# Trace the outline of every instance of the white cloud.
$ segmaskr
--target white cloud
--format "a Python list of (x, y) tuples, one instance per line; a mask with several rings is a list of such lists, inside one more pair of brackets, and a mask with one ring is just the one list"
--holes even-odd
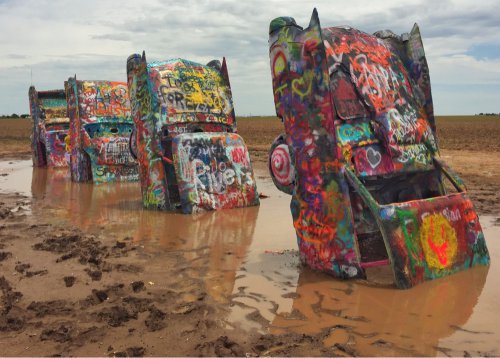
[[(4, 55), (0, 65), (0, 114), (28, 112), (27, 92), (32, 68), (34, 84), (40, 89), (61, 88), (64, 80), (76, 73), (79, 78), (125, 80), (125, 60), (131, 54), (145, 50), (149, 61), (180, 57), (203, 63), (215, 58), (227, 57), (235, 105), (236, 114), (274, 114), (267, 44), (269, 22), (277, 16), (293, 16), (300, 26), (308, 26), (313, 6), (317, 6), (322, 26), (349, 25), (368, 32), (389, 28), (397, 33), (408, 32), (415, 22), (419, 23), (423, 37), (434, 86), (435, 109), (438, 114), (472, 113), (483, 112), (484, 101), (468, 101), (464, 98), (498, 98), (500, 94), (499, 87), (491, 85), (499, 82), (499, 60), (468, 52), (477, 44), (499, 46), (500, 23), (496, 16), (500, 11), (500, 4), (495, 0), (484, 0), (479, 3), (462, 0), (416, 0), (403, 2), (394, 0), (379, 1), (363, 0), (348, 3), (344, 0), (319, 0), (314, 3), (292, 0), (260, 0), (252, 1), (224, 0), (146, 1), (49, 1), (0, 1), (0, 45)], [(459, 107), (453, 103), (459, 97), (462, 102)], [(446, 85), (454, 85), (453, 91), (446, 90)]]

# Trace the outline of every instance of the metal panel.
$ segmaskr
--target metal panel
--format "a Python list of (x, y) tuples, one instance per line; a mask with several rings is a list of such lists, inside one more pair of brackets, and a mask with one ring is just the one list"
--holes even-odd
[(180, 195), (182, 212), (189, 213), (211, 210), (234, 208), (257, 205), (259, 201), (255, 180), (250, 162), (250, 157), (243, 139), (238, 134), (228, 133), (191, 133), (176, 136), (172, 142), (174, 163)]

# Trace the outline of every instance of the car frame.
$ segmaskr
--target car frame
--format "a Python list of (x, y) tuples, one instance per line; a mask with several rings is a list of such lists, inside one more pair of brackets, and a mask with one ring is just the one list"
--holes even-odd
[(131, 138), (131, 149), (135, 148), (140, 168), (140, 175), (143, 203), (146, 208), (175, 211), (179, 210), (186, 214), (204, 211), (259, 205), (259, 198), (248, 151), (243, 139), (236, 133), (236, 122), (228, 73), (225, 58), (222, 63), (216, 60), (204, 65), (183, 59), (174, 59), (148, 63), (144, 54), (132, 54), (127, 61), (127, 73), (133, 116), (136, 126), (135, 138)]
[(67, 104), (64, 90), (55, 90), (37, 91), (34, 86), (30, 86), (29, 93), (30, 112), (33, 124), (31, 137), (32, 155), (33, 166), (38, 167), (68, 167), (68, 162), (65, 138), (68, 134), (69, 126), (69, 119), (67, 115)]
[(69, 78), (65, 85), (68, 107), (68, 114), (70, 118), (71, 177), (73, 181), (101, 183), (119, 181), (138, 181), (138, 175), (137, 161), (131, 156), (129, 149), (129, 137), (133, 130), (134, 125), (130, 113), (130, 105), (127, 86), (124, 82), (98, 80), (77, 80), (75, 76)]
[(285, 133), (276, 139), (270, 151), (269, 166), (273, 180), (279, 189), (292, 195), (291, 208), (301, 259), (311, 267), (341, 278), (366, 278), (366, 271), (374, 267), (391, 265), (396, 287), (405, 288), (478, 265), (488, 265), (490, 260), (480, 223), (464, 184), (458, 175), (439, 158), (439, 154), (428, 67), (419, 28), (416, 24), (409, 34), (397, 35), (387, 29), (370, 35), (347, 26), (322, 28), (315, 8), (308, 27), (303, 29), (290, 17), (278, 17), (270, 23), (269, 47), (274, 96), (277, 115), (284, 122)]

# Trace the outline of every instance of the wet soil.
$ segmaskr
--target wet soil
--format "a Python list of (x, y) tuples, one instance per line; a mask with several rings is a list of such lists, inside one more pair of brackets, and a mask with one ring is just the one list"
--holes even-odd
[[(220, 303), (204, 282), (204, 273), (209, 270), (203, 260), (209, 253), (199, 255), (190, 262), (184, 250), (172, 251), (148, 252), (128, 236), (118, 241), (103, 236), (88, 234), (76, 228), (62, 227), (39, 221), (40, 217), (16, 209), (21, 205), (27, 205), (28, 198), (18, 194), (1, 194), (2, 207), (9, 211), (0, 223), (0, 244), (3, 249), (2, 272), (0, 279), (1, 299), (0, 334), (3, 355), (12, 356), (37, 355), (78, 355), (111, 356), (168, 355), (236, 356), (286, 353), (296, 355), (334, 355), (336, 349), (324, 347), (318, 338), (292, 333), (281, 335), (262, 335), (261, 331), (241, 329), (225, 320), (230, 310), (226, 302)], [(44, 272), (28, 276), (28, 272)], [(227, 250), (223, 255), (232, 256)]]
[[(224, 330), (218, 319), (221, 308), (208, 295), (201, 280), (191, 273), (189, 262), (178, 252), (147, 253), (129, 239), (111, 242), (103, 237), (86, 234), (79, 229), (58, 227), (35, 220), (23, 213), (13, 212), (20, 203), (24, 204), (27, 198), (19, 195), (3, 195), (2, 207), (10, 211), (1, 221), (0, 239), (3, 255), (0, 283), (1, 296), (0, 337), (2, 344), (2, 355), (10, 356), (27, 355), (84, 355), (115, 356), (160, 355), (187, 355), (216, 354), (216, 350), (234, 352), (240, 355), (252, 350), (250, 341), (245, 347), (228, 341), (219, 342)], [(45, 272), (41, 274), (28, 275), (27, 272)]]
[(7, 356), (44, 355), (84, 355), (117, 356), (156, 355), (272, 355), (329, 355), (333, 356), (372, 355), (498, 355), (499, 330), (491, 312), (500, 308), (497, 299), (500, 279), (492, 275), (500, 258), (500, 246), (491, 240), (500, 237), (499, 217), (488, 217), (484, 227), (492, 260), (491, 268), (477, 268), (404, 291), (393, 288), (391, 275), (386, 272), (369, 272), (370, 281), (340, 281), (301, 266), (293, 240), (293, 230), (286, 207), (289, 199), (275, 190), (264, 172), (257, 171), (260, 190), (268, 196), (259, 207), (188, 216), (140, 210), (139, 194), (135, 185), (93, 186), (72, 183), (60, 172), (31, 169), (28, 162), (16, 162), (17, 172), (31, 171), (35, 180), (27, 194), (0, 193), (3, 217), (0, 221), (0, 285), (1, 295), (0, 341)]

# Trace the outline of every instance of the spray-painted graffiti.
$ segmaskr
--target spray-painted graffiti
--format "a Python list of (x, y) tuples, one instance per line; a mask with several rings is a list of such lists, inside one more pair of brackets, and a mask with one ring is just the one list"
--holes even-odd
[(129, 148), (129, 138), (133, 130), (133, 124), (130, 114), (130, 106), (126, 83), (106, 81), (83, 81), (70, 78), (66, 84), (66, 93), (68, 104), (68, 112), (70, 119), (71, 176), (74, 181), (91, 181), (98, 183), (116, 181), (133, 181), (138, 180), (138, 172), (137, 163), (130, 153)]
[(213, 209), (219, 209), (254, 205), (259, 202), (248, 151), (241, 137), (235, 134), (201, 133), (193, 133), (175, 137), (173, 145), (174, 160), (183, 212), (188, 213), (203, 211)]
[(290, 155), (289, 150), (287, 145), (281, 144), (274, 150), (271, 156), (271, 161), (274, 174), (278, 182), (279, 182), (283, 185), (288, 185), (293, 182), (294, 176), (293, 168), (292, 164), (290, 160)]
[(79, 101), (80, 116), (83, 118), (102, 117), (126, 117), (130, 116), (130, 105), (126, 83), (121, 82), (101, 81), (82, 81), (78, 95)]
[[(177, 112), (196, 112), (221, 114), (226, 106), (224, 99), (216, 92), (217, 88), (212, 78), (208, 77), (202, 68), (181, 68), (177, 71), (173, 71), (167, 68), (159, 70), (160, 77), (163, 81), (159, 88), (159, 96), (162, 107), (167, 108), (171, 108)], [(180, 78), (173, 77), (178, 74)]]
[[(321, 29), (316, 10), (305, 30), (297, 25), (291, 17), (273, 19), (270, 26), (270, 61), (277, 115), (284, 121), (285, 133), (276, 140), (271, 149), (269, 165), (273, 181), (280, 190), (292, 194), (291, 209), (302, 259), (312, 267), (343, 278), (364, 276), (366, 267), (392, 264), (397, 287), (410, 287), (420, 282), (440, 277), (477, 264), (488, 264), (489, 258), (479, 222), (461, 180), (437, 159), (438, 152), (428, 70), (418, 27), (401, 36), (385, 31), (370, 35), (349, 27), (336, 27)], [(460, 193), (447, 195), (443, 181), (446, 175)], [(289, 167), (295, 168), (293, 183), (290, 178)]]
[[(441, 277), (479, 264), (484, 265), (489, 263), (488, 251), (479, 224), (479, 220), (473, 209), (471, 201), (462, 194), (458, 193), (435, 199), (431, 201), (402, 203), (393, 205), (383, 206), (384, 213), (382, 222), (383, 228), (387, 233), (389, 243), (393, 253), (396, 280), (404, 287), (409, 287), (426, 280)], [(463, 218), (468, 212), (466, 221)]]
[(149, 76), (161, 108), (160, 115), (163, 122), (201, 122), (223, 123), (231, 126), (234, 121), (234, 113), (230, 88), (226, 84), (228, 76), (220, 72), (220, 63), (217, 62), (214, 66), (205, 66), (185, 60), (177, 59), (156, 63), (148, 68), (150, 72)]
[(249, 156), (243, 140), (235, 133), (236, 125), (228, 74), (225, 59), (221, 65), (217, 60), (204, 65), (181, 59), (158, 62), (147, 64), (144, 54), (130, 56), (127, 63), (128, 83), (131, 98), (133, 115), (136, 126), (136, 145), (140, 171), (141, 185), (144, 207), (168, 210), (176, 210), (180, 208), (185, 213), (255, 205), (259, 202)]
[(282, 191), (292, 195), (295, 181), (296, 172), (293, 154), (284, 136), (278, 136), (271, 146), (268, 164), (269, 169), (272, 174), (271, 176), (275, 185)]
[(32, 138), (32, 155), (33, 165), (39, 167), (43, 166), (56, 167), (66, 167), (68, 164), (65, 138), (68, 134), (69, 120), (67, 113), (67, 105), (64, 90), (37, 91), (32, 85), (29, 90), (30, 111), (33, 123)]

